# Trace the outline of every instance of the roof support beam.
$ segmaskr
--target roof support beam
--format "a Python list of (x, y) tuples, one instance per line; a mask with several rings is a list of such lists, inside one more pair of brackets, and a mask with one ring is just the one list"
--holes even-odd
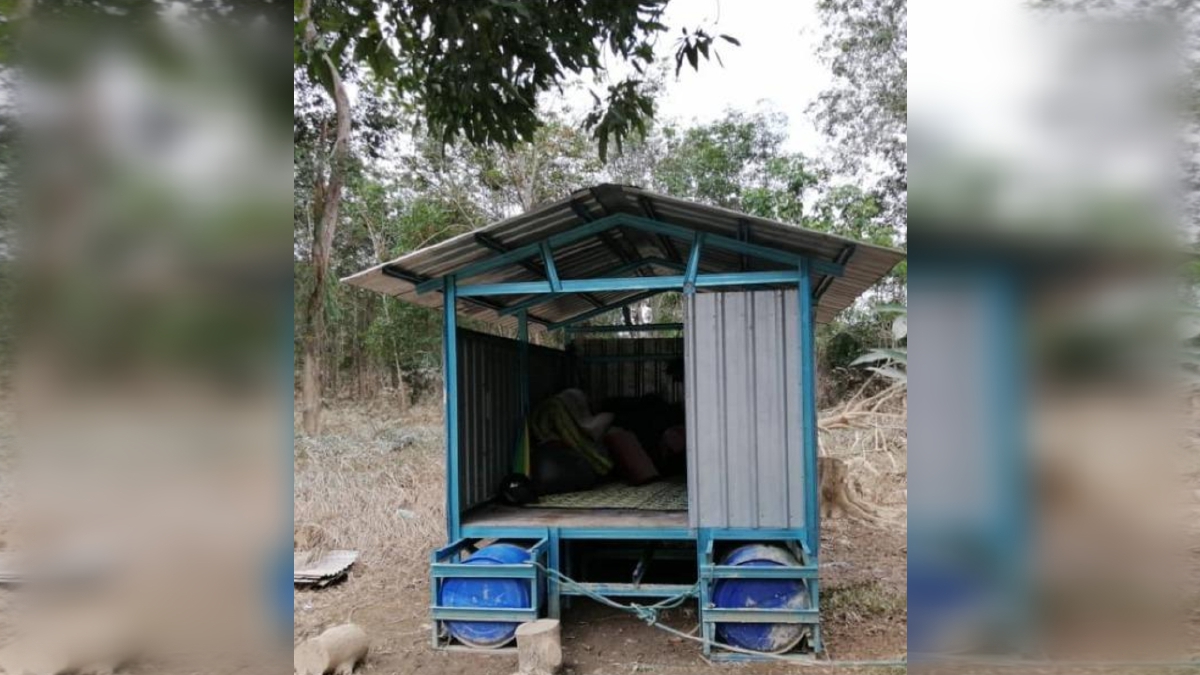
[(699, 262), (702, 254), (702, 250), (706, 235), (702, 232), (696, 232), (693, 238), (689, 258), (684, 277), (684, 282), (683, 289), (685, 294), (694, 294), (695, 290), (696, 282), (699, 271)]
[[(512, 264), (516, 264), (540, 254), (540, 243), (535, 243), (522, 246), (501, 254), (470, 264), (455, 272), (460, 280), (481, 274)], [(619, 219), (618, 215), (593, 221), (546, 239), (550, 246), (555, 247), (581, 240), (616, 226)], [(419, 295), (437, 289), (441, 282), (436, 278), (427, 282), (419, 284), (416, 289)]]
[[(645, 258), (612, 268), (601, 273), (605, 277), (616, 276), (640, 268), (652, 266), (657, 266), (680, 271), (684, 271), (685, 265), (660, 258)], [(511, 305), (500, 314), (503, 316), (516, 314), (521, 310), (551, 301), (564, 295), (564, 293), (550, 293), (548, 294), (537, 294), (531, 297)], [(603, 306), (603, 302), (596, 305)]]
[[(512, 247), (505, 244), (489, 234), (482, 232), (477, 232), (474, 236), (477, 243), (498, 253), (508, 253), (512, 251)], [(529, 260), (523, 260), (518, 262), (523, 268), (544, 279), (549, 279), (544, 262), (541, 268)], [(604, 303), (594, 296), (590, 294), (583, 294), (582, 297), (592, 305), (598, 307), (603, 305)]]
[[(795, 254), (714, 234), (708, 233), (706, 241), (710, 246), (784, 264), (795, 265), (801, 259), (808, 259), (811, 270), (821, 274), (841, 277), (844, 271), (844, 266), (835, 263), (809, 258), (801, 254)], [(622, 225), (650, 232), (665, 234), (683, 239), (691, 239), (696, 231), (690, 228), (678, 226), (635, 216), (621, 215)]]
[(547, 329), (554, 330), (568, 326), (594, 317), (625, 306), (629, 304), (655, 296), (663, 292), (663, 290), (651, 290), (630, 296), (601, 308), (596, 308), (575, 316), (569, 319), (551, 324)]
[[(750, 225), (748, 221), (744, 219), (738, 219), (738, 241), (745, 243), (750, 243)], [(740, 269), (746, 272), (748, 265), (748, 261), (746, 255), (742, 254), (739, 257)]]
[(571, 326), (564, 328), (565, 332), (574, 334), (585, 333), (611, 333), (636, 332), (681, 331), (685, 325), (681, 323), (655, 323), (653, 324), (641, 324), (630, 326), (611, 325), (593, 326)]
[[(819, 300), (831, 286), (835, 278), (826, 274), (813, 290), (813, 298)], [(856, 244), (850, 243), (839, 253), (834, 261), (845, 266), (856, 250)]]
[[(657, 234), (663, 234), (690, 241), (695, 236), (696, 230), (626, 214), (614, 214), (544, 239), (549, 246), (554, 247), (583, 239), (619, 226), (626, 226)], [(706, 245), (788, 265), (794, 267), (804, 256), (764, 246), (742, 242), (724, 236), (706, 233)], [(533, 243), (513, 250), (466, 266), (455, 272), (460, 281), (464, 279), (522, 261), (539, 254), (541, 250), (541, 243)], [(809, 262), (812, 272), (832, 276), (842, 276), (844, 265), (812, 258)], [(435, 290), (441, 284), (440, 279), (432, 279), (417, 285), (417, 293), (423, 293)], [(568, 281), (562, 281), (565, 288)]]
[[(402, 280), (415, 285), (427, 282), (428, 278), (397, 267), (393, 265), (388, 265), (381, 268), (381, 272), (386, 276)], [(479, 298), (460, 298), (465, 302), (470, 302), (474, 304), (496, 312), (501, 316), (506, 316), (509, 308), (497, 302)], [(545, 326), (549, 326), (550, 321), (529, 313), (527, 319)]]
[(540, 250), (546, 277), (553, 292), (561, 292), (562, 287), (553, 258), (553, 253), (549, 245), (545, 240), (540, 243)]
[(684, 264), (666, 259), (654, 257), (643, 258), (620, 265), (604, 272), (605, 276), (616, 275), (642, 268), (654, 266), (662, 267), (679, 271), (683, 271), (686, 267)]
[(633, 263), (636, 259), (628, 254), (620, 245), (611, 232), (601, 232), (598, 236), (605, 246), (624, 263)]
[[(464, 297), (594, 292), (611, 292), (653, 290), (685, 290), (689, 278), (685, 275), (668, 276), (603, 278), (576, 280), (562, 280), (560, 291), (555, 291), (548, 282), (522, 282), (458, 286), (458, 297)], [(755, 286), (793, 284), (797, 282), (799, 273), (795, 270), (780, 270), (759, 272), (698, 274), (693, 281), (695, 288), (730, 286)]]
[[(631, 256), (622, 247), (610, 231), (600, 233), (598, 237), (605, 246), (624, 263), (632, 263), (638, 256)], [(591, 222), (595, 219), (582, 204), (573, 200), (570, 205), (575, 214), (586, 222)], [(589, 188), (588, 192), (601, 208), (604, 217), (608, 217), (612, 214), (594, 188)], [(638, 275), (642, 274), (639, 268)]]
[(597, 219), (579, 202), (573, 199), (570, 203), (571, 210), (581, 219), (586, 222), (592, 222)]
[[(682, 258), (676, 247), (669, 237), (659, 234), (657, 238), (660, 247), (667, 258), (676, 262), (682, 262)], [(651, 200), (645, 196), (639, 196), (638, 202), (644, 214), (649, 218), (653, 220), (660, 220)]]
[(565, 293), (549, 293), (545, 294), (536, 294), (531, 297), (511, 305), (501, 313), (501, 316), (505, 316), (517, 314), (521, 311), (526, 310), (537, 305), (550, 302), (565, 295)]

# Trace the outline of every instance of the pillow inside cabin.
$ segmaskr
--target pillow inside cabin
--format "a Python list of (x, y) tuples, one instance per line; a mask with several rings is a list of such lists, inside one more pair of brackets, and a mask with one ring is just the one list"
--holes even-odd
[(645, 450), (635, 434), (624, 429), (613, 427), (603, 437), (604, 444), (608, 450), (615, 464), (617, 474), (627, 483), (634, 486), (645, 484), (658, 478), (659, 474), (655, 464)]

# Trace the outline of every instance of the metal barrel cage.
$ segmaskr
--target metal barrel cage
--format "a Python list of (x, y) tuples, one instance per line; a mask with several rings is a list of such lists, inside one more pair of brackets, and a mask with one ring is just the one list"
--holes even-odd
[[(442, 292), (447, 481), (446, 508), (449, 545), (433, 553), (431, 567), (434, 646), (458, 650), (442, 628), (447, 621), (524, 622), (544, 616), (559, 617), (565, 599), (588, 592), (611, 598), (658, 598), (690, 593), (697, 601), (704, 655), (721, 660), (755, 659), (754, 655), (724, 650), (714, 644), (717, 623), (804, 624), (810, 627), (807, 648), (821, 652), (818, 573), (819, 531), (814, 346), (815, 304), (828, 278), (842, 276), (846, 260), (832, 262), (646, 218), (617, 213), (465, 266), (441, 277), (413, 281), (418, 294)], [(643, 327), (581, 328), (576, 324), (663, 292), (694, 294), (700, 289), (776, 290), (782, 287), (797, 290), (798, 311), (800, 410), (788, 411), (800, 421), (804, 483), (804, 527), (782, 529), (681, 527), (504, 527), (464, 524), (459, 481), (459, 371), (457, 301), (495, 296), (532, 296), (498, 311), (499, 315), (517, 317), (521, 380), (521, 414), (529, 413), (529, 326), (532, 307), (565, 294), (633, 292), (610, 304), (601, 304), (570, 319), (542, 324), (546, 329), (573, 332), (681, 330), (682, 324), (657, 324)], [(566, 574), (572, 562), (564, 559), (565, 544), (585, 541), (694, 542), (698, 584), (584, 583), (568, 589), (549, 570)], [(620, 226), (691, 243), (686, 262), (661, 259), (626, 261), (595, 278), (561, 279), (555, 263), (554, 249)], [(711, 599), (714, 585), (724, 579), (795, 579), (804, 581), (809, 596), (806, 608), (717, 608)], [(528, 607), (507, 609), (439, 606), (439, 591), (448, 580), (469, 578), (510, 579), (526, 581), (532, 590)], [(722, 565), (716, 556), (720, 548), (737, 543), (772, 543), (790, 548), (800, 566), (759, 567)], [(716, 249), (789, 267), (781, 270), (701, 274), (700, 263), (705, 250)], [(499, 539), (528, 549), (528, 563), (480, 566), (462, 564), (473, 548)], [(470, 279), (514, 264), (539, 273), (543, 280), (472, 284)], [(625, 276), (650, 263), (680, 272), (672, 276)]]

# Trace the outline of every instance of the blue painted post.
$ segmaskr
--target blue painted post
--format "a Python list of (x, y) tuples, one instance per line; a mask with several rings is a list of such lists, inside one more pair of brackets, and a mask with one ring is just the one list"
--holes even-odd
[(702, 250), (706, 235), (702, 232), (697, 232), (694, 236), (684, 277), (683, 290), (685, 295), (695, 295), (696, 280), (699, 272), (699, 262), (702, 254)]
[[(815, 316), (809, 259), (803, 258), (799, 265), (799, 335), (800, 351), (803, 461), (805, 469), (805, 528), (812, 565), (819, 567), (820, 531), (820, 513), (818, 463), (818, 437), (816, 399), (815, 334), (814, 320)], [(820, 609), (819, 579), (813, 578), (808, 580), (812, 609)], [(820, 653), (823, 649), (820, 625), (816, 623), (812, 629), (812, 648), (815, 653)]]
[(450, 541), (456, 541), (460, 535), (460, 506), (458, 459), (459, 455), (458, 420), (458, 409), (459, 405), (458, 386), (456, 303), (456, 277), (451, 275), (444, 278), (443, 295), (443, 362), (444, 402), (446, 433), (446, 485), (447, 492), (446, 505), (447, 533)]
[(1028, 362), (1024, 349), (1024, 317), (1021, 312), (1020, 281), (1015, 271), (1000, 268), (990, 270), (985, 278), (990, 342), (988, 352), (993, 355), (988, 380), (995, 383), (988, 406), (994, 413), (991, 422), (993, 444), (990, 448), (1004, 501), (1000, 510), (1000, 521), (993, 524), (996, 535), (992, 542), (994, 554), (1001, 561), (1004, 578), (1000, 581), (1006, 587), (1005, 597), (1010, 599), (1007, 619), (1015, 634), (1013, 638), (1020, 650), (1028, 649), (1033, 643), (1032, 633), (1036, 630), (1028, 595), (1029, 514), (1027, 506), (1031, 501), (1027, 479), (1027, 450), (1020, 431), (1025, 428), (1026, 415), (1022, 405), (1024, 385), (1022, 364)]
[(800, 351), (803, 460), (806, 480), (805, 525), (810, 550), (814, 558), (818, 559), (820, 542), (819, 519), (819, 484), (817, 472), (818, 440), (816, 401), (814, 313), (809, 263), (808, 259), (802, 259), (799, 266), (800, 278), (798, 286), (799, 300), (799, 335)]
[(700, 527), (697, 532), (697, 541), (696, 545), (698, 566), (700, 571), (700, 581), (698, 597), (699, 609), (698, 613), (700, 622), (700, 635), (703, 641), (702, 646), (702, 652), (707, 658), (711, 653), (712, 642), (714, 638), (713, 624), (705, 620), (705, 613), (710, 604), (710, 596), (712, 580), (704, 577), (703, 569), (715, 563), (708, 555), (711, 538), (709, 531)]
[[(550, 618), (558, 619), (561, 615), (561, 588), (558, 579), (551, 574), (547, 579), (547, 613)], [(547, 533), (549, 539), (548, 568), (561, 573), (561, 534), (558, 528), (550, 528)]]

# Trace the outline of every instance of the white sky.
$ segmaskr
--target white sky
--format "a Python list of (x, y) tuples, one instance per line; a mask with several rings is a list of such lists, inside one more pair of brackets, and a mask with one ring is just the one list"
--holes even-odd
[(809, 118), (807, 108), (829, 83), (829, 73), (816, 54), (822, 32), (816, 15), (815, 0), (674, 0), (668, 6), (665, 22), (672, 29), (658, 44), (658, 57), (673, 62), (675, 43), (681, 28), (705, 27), (709, 32), (732, 35), (742, 43), (740, 47), (717, 41), (724, 68), (714, 60), (700, 65), (699, 74), (685, 64), (678, 79), (669, 78), (665, 97), (660, 103), (660, 116), (686, 121), (706, 122), (720, 117), (726, 109), (753, 110), (764, 106), (785, 113), (789, 120), (789, 149), (818, 155), (824, 141)]
[(919, 134), (937, 133), (939, 143), (962, 155), (986, 157), (1020, 173), (1019, 187), (1028, 195), (1043, 199), (1042, 190), (1127, 190), (1156, 192), (1171, 183), (1172, 117), (1161, 103), (1170, 99), (1171, 43), (1152, 44), (1133, 27), (1127, 32), (1052, 17), (1029, 10), (1024, 0), (916, 0), (910, 10), (910, 58), (909, 99), (910, 119)]
[(1040, 53), (1031, 34), (1029, 14), (1022, 0), (918, 0), (910, 6), (909, 53), (910, 76), (908, 86), (910, 117), (922, 126), (934, 127), (944, 140), (988, 146), (989, 150), (1011, 149), (1020, 139), (1032, 75), (1042, 68)]

